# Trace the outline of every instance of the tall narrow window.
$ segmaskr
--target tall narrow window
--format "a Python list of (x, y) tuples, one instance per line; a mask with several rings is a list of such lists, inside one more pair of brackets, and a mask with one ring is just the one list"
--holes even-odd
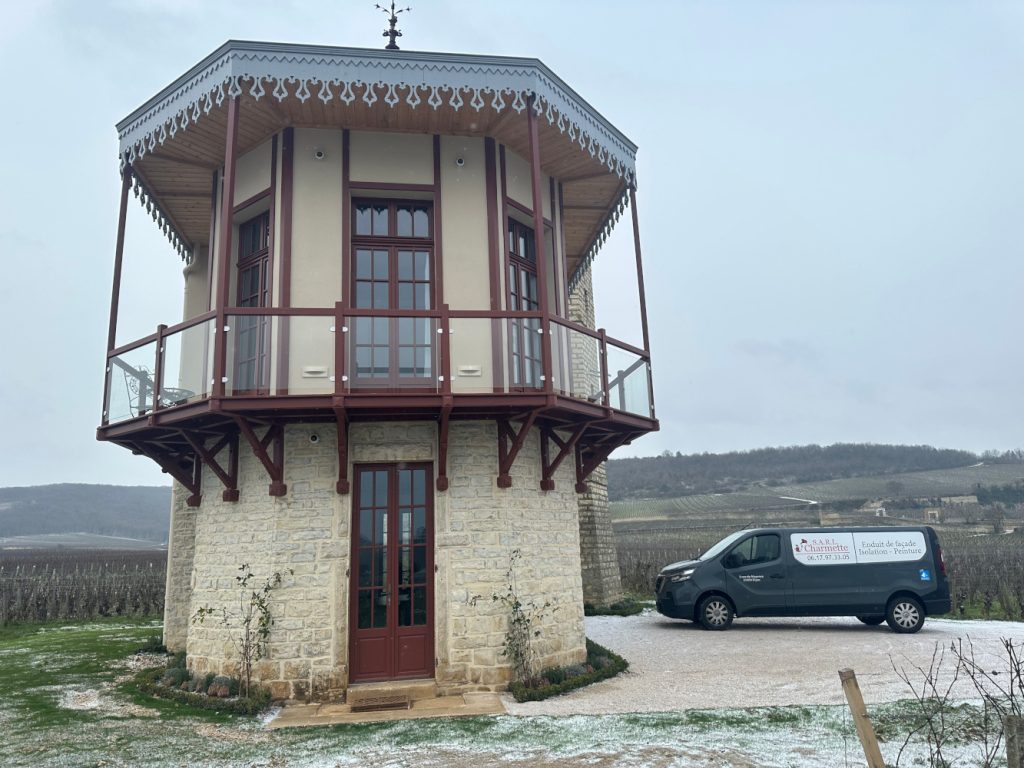
[[(508, 220), (508, 251), (509, 257), (508, 272), (509, 310), (515, 312), (535, 312), (539, 310), (535, 239), (533, 229), (513, 219)], [(511, 385), (518, 388), (536, 388), (541, 386), (541, 375), (542, 369), (540, 332), (541, 326), (539, 318), (511, 318), (509, 326), (509, 345)]]
[[(237, 307), (266, 307), (269, 303), (269, 264), (270, 216), (269, 210), (239, 225), (239, 245), (237, 295)], [(235, 379), (232, 390), (236, 393), (262, 394), (268, 392), (269, 366), (269, 318), (262, 315), (248, 315), (238, 317), (235, 356)]]
[[(426, 311), (434, 309), (432, 205), (425, 201), (359, 200), (353, 202), (352, 305), (355, 309), (413, 311)], [(357, 312), (353, 322), (353, 386), (384, 387), (422, 386), (436, 380), (434, 363), (435, 323), (434, 318), (405, 316), (359, 316)]]

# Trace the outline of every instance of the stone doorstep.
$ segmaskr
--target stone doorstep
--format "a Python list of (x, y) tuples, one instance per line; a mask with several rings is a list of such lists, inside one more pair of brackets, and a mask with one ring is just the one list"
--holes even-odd
[(304, 727), (434, 718), (506, 714), (506, 710), (498, 693), (472, 692), (461, 695), (414, 699), (408, 709), (382, 709), (359, 712), (353, 712), (350, 704), (288, 704), (266, 727), (270, 729), (293, 727)]
[(353, 711), (372, 708), (401, 708), (410, 709), (413, 701), (437, 698), (437, 687), (434, 679), (415, 679), (413, 680), (392, 680), (374, 683), (353, 684), (348, 687), (345, 702)]

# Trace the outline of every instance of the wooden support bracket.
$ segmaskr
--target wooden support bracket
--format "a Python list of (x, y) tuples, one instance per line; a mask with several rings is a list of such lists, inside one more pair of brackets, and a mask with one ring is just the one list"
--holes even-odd
[[(237, 502), (239, 498), (238, 481), (238, 433), (234, 432), (225, 435), (212, 446), (208, 448), (205, 444), (205, 438), (197, 438), (183, 429), (180, 433), (193, 449), (197, 455), (197, 459), (206, 464), (222, 483), (225, 488), (222, 494), (222, 499), (227, 502)], [(228, 448), (228, 465), (225, 469), (217, 459), (217, 455), (226, 447)]]
[[(574, 453), (576, 446), (587, 428), (587, 423), (577, 425), (567, 440), (563, 441), (553, 429), (545, 428), (541, 433), (541, 446), (542, 478), (539, 485), (543, 491), (555, 490), (555, 483), (553, 477), (559, 466), (570, 453)], [(559, 450), (554, 459), (550, 459), (550, 442), (555, 443)]]
[[(249, 423), (244, 417), (237, 415), (232, 416), (239, 427), (240, 432), (246, 439), (256, 456), (263, 465), (271, 480), (268, 491), (271, 496), (284, 496), (287, 491), (287, 487), (283, 480), (284, 458), (284, 428), (280, 425), (271, 425), (261, 439), (258, 437)], [(272, 456), (268, 453), (272, 443)]]
[(576, 492), (581, 494), (588, 492), (589, 488), (586, 480), (608, 457), (612, 452), (623, 445), (628, 444), (633, 438), (632, 434), (617, 435), (609, 441), (590, 446), (585, 453), (577, 444), (576, 457)]
[[(509, 488), (512, 484), (510, 471), (538, 414), (538, 410), (533, 410), (526, 415), (518, 432), (513, 429), (510, 421), (502, 419), (497, 421), (498, 431), (499, 471), (496, 484), (501, 488)], [(511, 439), (511, 446), (508, 445)]]
[(193, 456), (191, 469), (182, 466), (181, 457), (167, 452), (158, 452), (153, 446), (142, 443), (133, 444), (133, 450), (148, 457), (160, 466), (163, 472), (170, 475), (190, 492), (190, 496), (187, 501), (188, 506), (193, 507), (199, 506), (201, 499), (200, 489), (201, 477), (201, 462), (198, 456)]
[(336, 492), (343, 495), (350, 493), (350, 483), (348, 477), (348, 425), (347, 412), (341, 407), (334, 408), (336, 419), (338, 462), (338, 478), (336, 484)]

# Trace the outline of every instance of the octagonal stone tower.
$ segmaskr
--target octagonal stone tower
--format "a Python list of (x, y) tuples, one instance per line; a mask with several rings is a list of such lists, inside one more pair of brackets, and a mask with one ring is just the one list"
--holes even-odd
[[(431, 680), (440, 693), (503, 687), (512, 673), (502, 651), (508, 616), (489, 596), (506, 591), (511, 553), (517, 552), (516, 589), (523, 600), (547, 603), (535, 649), (540, 667), (584, 658), (583, 602), (615, 599), (618, 576), (603, 490), (586, 482), (613, 450), (656, 428), (635, 203), (634, 145), (539, 61), (529, 59), (229, 41), (119, 123), (122, 188), (100, 438), (152, 459), (174, 479), (164, 638), (169, 649), (186, 649), (193, 670), (232, 671), (231, 629), (190, 621), (199, 608), (237, 605), (237, 569), (247, 563), (258, 578), (286, 573), (270, 604), (275, 623), (257, 675), (278, 697), (335, 698), (365, 682)], [(126, 209), (132, 189), (184, 259), (184, 318), (130, 344), (115, 343)], [(625, 208), (632, 208), (643, 344), (635, 347), (594, 329), (591, 267), (597, 251)]]

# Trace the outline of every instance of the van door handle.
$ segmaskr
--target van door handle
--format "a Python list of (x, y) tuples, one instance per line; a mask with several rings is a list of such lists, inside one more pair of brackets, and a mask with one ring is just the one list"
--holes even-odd
[(780, 579), (784, 578), (782, 574), (774, 573), (770, 575), (770, 578), (775, 579)]

